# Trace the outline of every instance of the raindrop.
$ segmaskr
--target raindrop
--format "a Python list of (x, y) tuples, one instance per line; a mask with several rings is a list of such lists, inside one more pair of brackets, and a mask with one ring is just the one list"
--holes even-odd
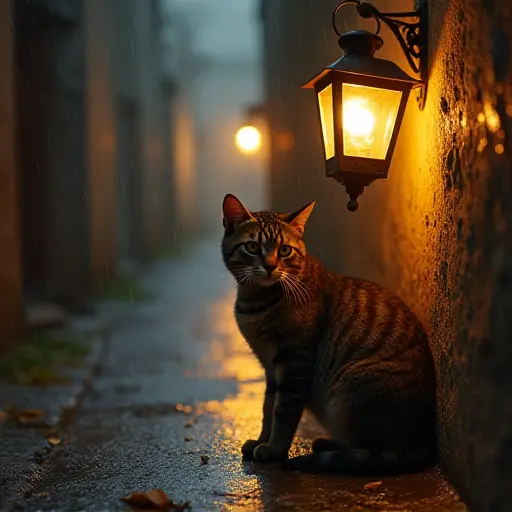
[(322, 25), (322, 27), (324, 38), (324, 44), (327, 50), (328, 48), (329, 50), (329, 45), (327, 33), (326, 29), (324, 25)]

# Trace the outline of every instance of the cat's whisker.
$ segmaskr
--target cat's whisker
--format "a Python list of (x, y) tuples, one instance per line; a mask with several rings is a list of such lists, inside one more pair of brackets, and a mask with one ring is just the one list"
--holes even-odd
[(309, 292), (306, 286), (297, 276), (293, 274), (289, 274), (290, 278), (297, 286), (301, 291), (303, 294), (306, 300), (309, 299)]
[(291, 299), (286, 280), (283, 276), (283, 273), (281, 273), (280, 277), (278, 282), (282, 288), (284, 294), (285, 302), (291, 302)]
[(299, 304), (303, 303), (307, 303), (309, 296), (307, 289), (303, 283), (294, 275), (287, 272), (282, 272), (283, 282), (286, 282), (293, 296)]
[(285, 280), (290, 291), (291, 297), (291, 298), (295, 300), (292, 300), (300, 305), (301, 299), (301, 297), (300, 292), (295, 284), (292, 279), (291, 280), (287, 274)]
[(288, 302), (293, 302), (294, 295), (288, 278), (286, 273), (283, 273), (281, 282), (283, 283), (283, 289), (285, 292), (285, 297)]

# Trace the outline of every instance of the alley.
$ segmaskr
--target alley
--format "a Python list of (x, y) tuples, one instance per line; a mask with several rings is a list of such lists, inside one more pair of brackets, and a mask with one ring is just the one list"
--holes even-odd
[[(235, 290), (221, 263), (218, 238), (202, 241), (185, 252), (183, 258), (155, 264), (143, 279), (143, 285), (154, 294), (154, 300), (133, 304), (104, 304), (117, 320), (99, 363), (97, 374), (86, 388), (67, 431), (68, 442), (50, 450), (44, 462), (11, 485), (11, 507), (23, 510), (94, 511), (128, 509), (119, 499), (132, 492), (161, 488), (175, 501), (189, 501), (193, 510), (304, 510), (390, 510), (439, 511), (464, 510), (451, 489), (436, 471), (404, 478), (387, 478), (375, 489), (363, 489), (365, 484), (376, 479), (351, 479), (287, 473), (242, 462), (240, 452), (242, 441), (258, 433), (264, 385), (260, 369), (237, 331), (232, 312)], [(307, 417), (302, 423), (294, 452), (308, 449), (308, 442), (316, 428)]]

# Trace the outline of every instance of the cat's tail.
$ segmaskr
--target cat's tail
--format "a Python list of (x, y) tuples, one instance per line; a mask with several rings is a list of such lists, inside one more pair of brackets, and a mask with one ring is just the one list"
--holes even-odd
[(315, 473), (340, 474), (356, 476), (393, 475), (419, 472), (437, 464), (437, 455), (434, 450), (430, 451), (410, 453), (396, 453), (381, 451), (372, 451), (364, 449), (350, 449), (346, 448), (309, 454), (289, 459), (283, 463), (283, 469)]

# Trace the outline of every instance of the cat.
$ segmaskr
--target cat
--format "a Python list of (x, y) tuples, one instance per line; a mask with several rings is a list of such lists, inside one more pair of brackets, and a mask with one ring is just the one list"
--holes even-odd
[[(356, 475), (396, 474), (417, 472), (437, 464), (435, 372), (427, 335), (419, 320), (398, 297), (375, 283), (331, 273), (316, 259), (307, 254), (303, 236), (306, 222), (314, 207), (314, 201), (293, 213), (251, 212), (234, 195), (226, 194), (223, 203), (224, 236), (222, 242), (223, 261), (237, 283), (235, 316), (239, 329), (264, 369), (266, 381), (261, 432), (257, 440), (247, 440), (242, 447), (243, 457), (264, 463), (281, 462), (283, 469)], [(313, 441), (312, 453), (288, 459), (288, 453), (304, 409), (308, 409), (329, 434), (329, 438), (318, 438)]]

